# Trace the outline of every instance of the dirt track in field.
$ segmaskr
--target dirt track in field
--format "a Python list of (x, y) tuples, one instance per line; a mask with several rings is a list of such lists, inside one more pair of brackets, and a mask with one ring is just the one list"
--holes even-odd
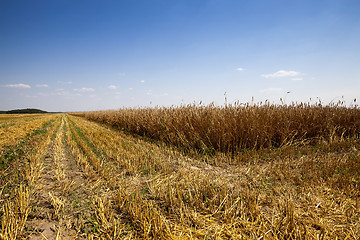
[(65, 135), (65, 127), (66, 123), (63, 119), (59, 128), (56, 132), (56, 137), (47, 150), (47, 155), (44, 159), (40, 178), (35, 192), (34, 207), (32, 212), (29, 217), (27, 228), (31, 234), (27, 237), (32, 240), (43, 239), (86, 239), (80, 232), (84, 232), (90, 227), (86, 222), (91, 215), (88, 208), (91, 204), (89, 189), (90, 182), (86, 180), (83, 172), (72, 155), (68, 151)]

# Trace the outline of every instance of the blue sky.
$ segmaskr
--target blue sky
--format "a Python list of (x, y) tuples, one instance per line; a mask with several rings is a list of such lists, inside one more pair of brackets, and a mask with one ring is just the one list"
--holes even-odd
[(314, 101), (318, 97), (324, 102), (341, 100), (343, 95), (349, 105), (354, 98), (360, 98), (360, 0), (298, 0), (253, 0), (249, 1), (235, 0), (119, 0), (115, 1), (107, 0), (0, 0), (0, 110), (19, 108), (39, 108), (50, 111), (72, 111), (114, 109), (124, 107), (177, 105), (198, 102), (223, 104), (225, 91), (229, 101), (251, 102), (253, 96), (256, 102), (268, 100), (277, 104), (280, 98), (286, 98), (287, 103), (294, 101), (303, 102)]

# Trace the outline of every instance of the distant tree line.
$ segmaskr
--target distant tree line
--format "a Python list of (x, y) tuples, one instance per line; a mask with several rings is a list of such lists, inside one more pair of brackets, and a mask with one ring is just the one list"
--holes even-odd
[(38, 109), (32, 109), (28, 108), (26, 109), (20, 109), (5, 111), (0, 111), (0, 114), (35, 114), (44, 113), (48, 113), (48, 112)]

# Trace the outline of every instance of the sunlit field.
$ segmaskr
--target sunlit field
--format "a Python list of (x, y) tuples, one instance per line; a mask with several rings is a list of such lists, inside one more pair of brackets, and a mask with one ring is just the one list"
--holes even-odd
[(1, 220), (0, 239), (273, 239), (360, 239), (360, 109), (355, 106), (311, 104), (277, 105), (262, 103), (258, 104), (229, 104), (220, 107), (213, 105), (125, 109), (105, 111), (23, 116), (12, 118), (0, 115), (1, 156), (0, 167), (0, 214)]

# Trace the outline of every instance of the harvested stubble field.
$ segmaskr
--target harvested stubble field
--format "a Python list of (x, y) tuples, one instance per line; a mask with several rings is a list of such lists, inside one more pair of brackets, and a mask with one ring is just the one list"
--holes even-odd
[(244, 105), (208, 106), (187, 106), (164, 108), (123, 109), (114, 111), (85, 112), (65, 114), (40, 115), (32, 118), (0, 119), (1, 143), (0, 188), (1, 222), (0, 239), (360, 239), (360, 108), (337, 105), (304, 104), (292, 105), (248, 104)]

